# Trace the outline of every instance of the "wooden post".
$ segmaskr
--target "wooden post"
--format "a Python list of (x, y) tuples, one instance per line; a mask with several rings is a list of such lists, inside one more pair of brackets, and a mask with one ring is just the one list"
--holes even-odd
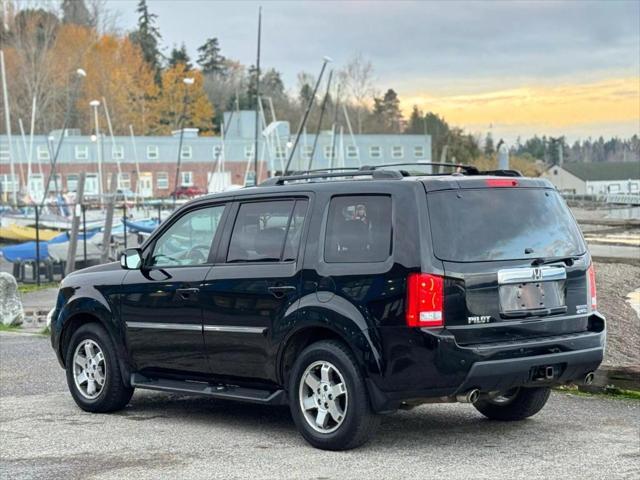
[(107, 194), (106, 213), (105, 223), (103, 233), (103, 249), (101, 257), (101, 263), (105, 263), (109, 260), (109, 256), (111, 243), (111, 233), (114, 214), (115, 200), (117, 189), (117, 173), (113, 172), (111, 179), (111, 183), (109, 187), (109, 193)]
[(81, 211), (83, 202), (85, 179), (85, 174), (83, 171), (78, 179), (76, 201), (73, 210), (72, 229), (71, 227), (70, 236), (67, 253), (67, 260), (65, 272), (67, 276), (75, 270), (76, 255), (78, 240), (78, 235), (81, 218)]

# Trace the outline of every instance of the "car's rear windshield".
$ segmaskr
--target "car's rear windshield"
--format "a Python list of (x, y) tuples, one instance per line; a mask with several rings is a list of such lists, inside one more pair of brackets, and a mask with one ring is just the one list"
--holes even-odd
[(576, 224), (564, 202), (555, 191), (547, 189), (515, 188), (451, 190), (427, 193), (430, 222), (435, 256), (442, 260), (462, 262), (563, 257), (584, 254), (586, 248)]

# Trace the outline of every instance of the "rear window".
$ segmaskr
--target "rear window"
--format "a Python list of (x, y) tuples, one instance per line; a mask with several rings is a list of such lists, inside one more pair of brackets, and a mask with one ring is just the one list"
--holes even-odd
[(375, 196), (346, 196), (334, 197), (330, 204), (326, 235), (324, 256), (327, 263), (378, 262), (384, 262), (390, 255), (392, 230), (391, 225), (391, 197), (379, 195)]
[(563, 257), (583, 254), (586, 249), (578, 228), (563, 201), (555, 191), (544, 189), (500, 188), (496, 189), (476, 189), (435, 192), (427, 194), (432, 236), (435, 256), (442, 260), (462, 262)]

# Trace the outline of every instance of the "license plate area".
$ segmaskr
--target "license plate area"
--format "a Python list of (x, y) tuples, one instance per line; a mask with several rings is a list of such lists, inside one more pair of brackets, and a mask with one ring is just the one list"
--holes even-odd
[(499, 270), (498, 275), (500, 306), (501, 316), (505, 318), (518, 318), (522, 317), (547, 315), (566, 312), (565, 297), (565, 291), (566, 271), (564, 267), (556, 266), (542, 266)]
[(538, 282), (534, 283), (524, 283), (504, 285), (500, 286), (500, 302), (501, 312), (505, 313), (538, 310), (555, 309), (565, 306), (564, 286), (564, 282)]

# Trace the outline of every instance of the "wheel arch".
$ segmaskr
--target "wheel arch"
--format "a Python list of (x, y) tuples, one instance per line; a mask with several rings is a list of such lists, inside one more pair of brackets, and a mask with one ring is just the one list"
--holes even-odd
[(115, 348), (118, 362), (119, 362), (123, 381), (126, 386), (130, 384), (131, 367), (128, 360), (128, 356), (125, 344), (124, 333), (118, 329), (110, 311), (105, 319), (105, 312), (100, 309), (90, 309), (92, 310), (83, 309), (73, 310), (73, 311), (62, 312), (59, 318), (60, 324), (60, 339), (58, 343), (59, 357), (61, 359), (63, 368), (66, 368), (66, 353), (70, 341), (75, 331), (83, 325), (91, 323), (95, 323), (103, 327), (109, 336)]
[(353, 354), (363, 375), (367, 378), (372, 374), (380, 374), (382, 370), (381, 346), (375, 337), (371, 333), (364, 318), (357, 308), (340, 297), (337, 301), (325, 303), (316, 302), (316, 295), (309, 295), (306, 299), (302, 299), (300, 307), (293, 316), (293, 325), (280, 343), (276, 362), (278, 382), (286, 388), (288, 381), (288, 375), (295, 360), (302, 350), (313, 343), (323, 340), (336, 340), (345, 344)]

